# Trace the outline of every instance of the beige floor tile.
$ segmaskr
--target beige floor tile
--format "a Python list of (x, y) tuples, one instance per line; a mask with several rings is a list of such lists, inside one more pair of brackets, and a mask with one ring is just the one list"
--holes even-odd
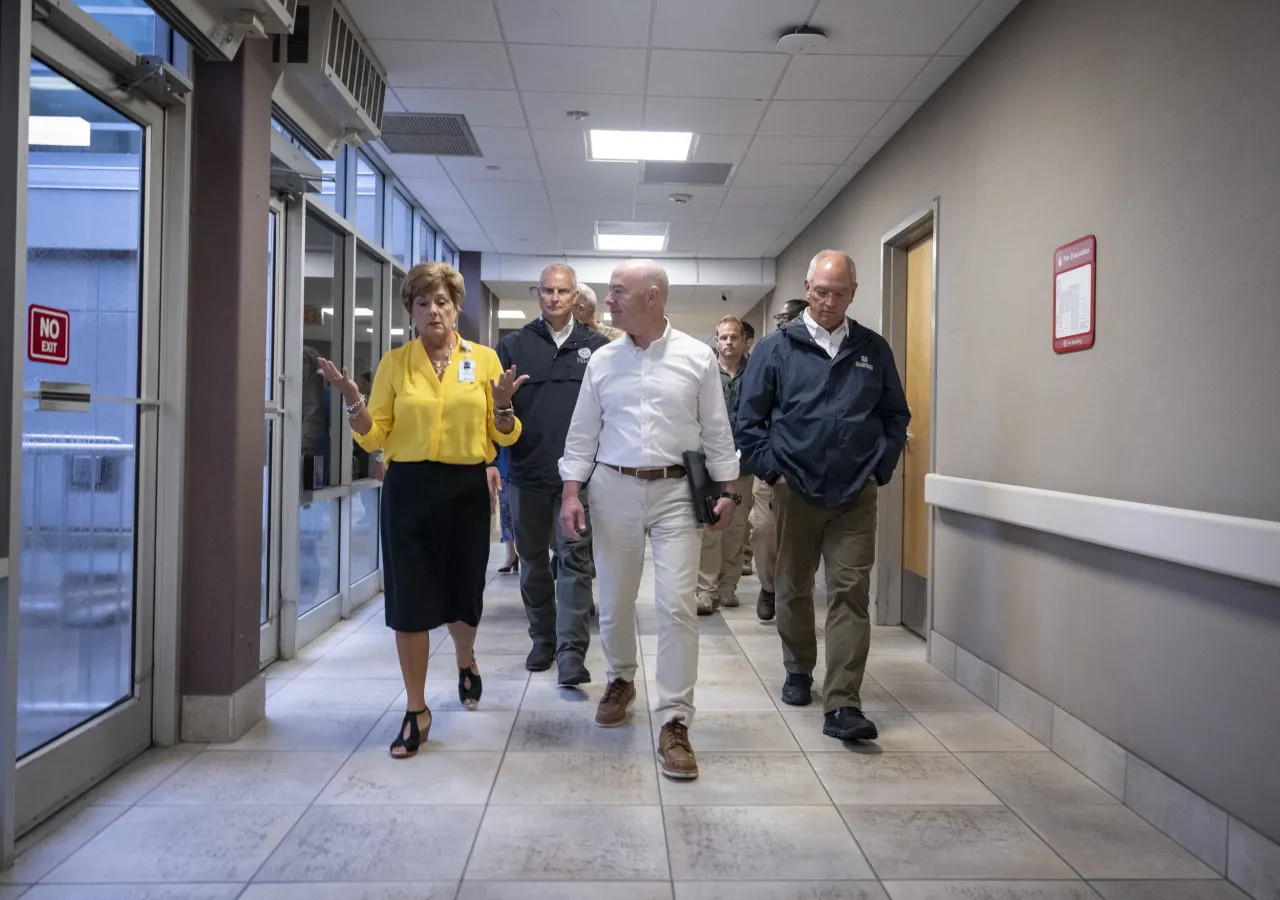
[(675, 884), (675, 900), (888, 900), (888, 896), (880, 885), (873, 881), (783, 882), (680, 882)]
[[(698, 710), (689, 731), (691, 744), (697, 753), (733, 751), (750, 752), (787, 752), (801, 749), (782, 714), (775, 712), (716, 712)], [(656, 720), (653, 724), (655, 735), (661, 725)]]
[(404, 688), (400, 678), (318, 679), (299, 676), (273, 696), (267, 706), (268, 716), (285, 711), (369, 711), (384, 712)]
[(410, 884), (380, 883), (352, 884), (255, 884), (248, 887), (238, 900), (454, 900), (458, 887), (457, 882), (438, 882), (416, 881)]
[(878, 755), (821, 753), (812, 755), (813, 766), (833, 801), (840, 805), (904, 806), (909, 805), (935, 806), (984, 805), (999, 805), (1000, 801), (950, 753), (883, 753)]
[(297, 710), (269, 711), (267, 717), (236, 742), (211, 746), (220, 749), (245, 750), (288, 750), (305, 751), (354, 750), (369, 734), (381, 717), (377, 711), (351, 712), (322, 710), (314, 711)]
[(286, 806), (311, 804), (347, 758), (346, 751), (313, 752), (307, 751), (236, 751), (211, 749), (202, 753), (138, 802), (143, 806), (269, 805)]
[(831, 801), (806, 757), (800, 753), (718, 753), (698, 752), (699, 778), (692, 781), (680, 781), (664, 778), (661, 782), (662, 803), (666, 806), (684, 805), (697, 806), (797, 806), (809, 805), (830, 806)]
[(664, 880), (669, 877), (661, 811), (658, 807), (558, 806), (518, 807), (490, 807), (486, 813), (467, 868), (467, 880), (536, 881)]
[(602, 752), (594, 753), (572, 752), (530, 753), (513, 751), (505, 754), (490, 803), (496, 806), (527, 805), (657, 805), (659, 801), (658, 780), (653, 752)]
[(958, 758), (1005, 803), (1021, 806), (1031, 805), (1044, 806), (1117, 803), (1109, 794), (1054, 754), (1037, 752), (998, 753), (957, 753)]
[(873, 877), (872, 872), (834, 808), (817, 806), (781, 807), (739, 806), (695, 807), (666, 807), (665, 816), (672, 874), (675, 881), (762, 880), (799, 881), (861, 880)]
[(669, 884), (657, 882), (629, 882), (623, 883), (607, 881), (578, 883), (566, 882), (500, 882), (468, 881), (463, 884), (456, 900), (599, 900), (606, 897), (610, 900), (672, 900), (672, 890)]
[(188, 808), (158, 807), (134, 807), (49, 874), (47, 883), (218, 882), (248, 882), (302, 815), (304, 807), (225, 806), (203, 808), (197, 816)]
[(483, 805), (488, 800), (502, 755), (494, 751), (461, 753), (438, 750), (428, 744), (415, 757), (397, 760), (388, 753), (365, 752), (353, 754), (332, 779), (316, 801), (317, 805)]
[(889, 881), (884, 884), (891, 900), (1098, 900), (1097, 896), (1083, 881)]
[(951, 879), (1016, 879), (1072, 879), (1079, 877), (1026, 825), (1006, 808), (981, 806), (947, 807), (872, 807), (848, 806), (840, 808), (856, 839), (882, 880)]
[(313, 806), (301, 819), (254, 878), (259, 882), (342, 882), (459, 880), (484, 809), (479, 806)]
[(1126, 807), (1111, 804), (1094, 806), (1018, 807), (1017, 813), (1085, 879), (1213, 879), (1216, 874), (1186, 851)]
[(1225, 880), (1207, 881), (1145, 881), (1096, 881), (1091, 885), (1104, 900), (1249, 900), (1246, 894)]
[(125, 807), (90, 806), (83, 800), (63, 810), (18, 841), (15, 850), (17, 855), (12, 866), (0, 872), (0, 884), (32, 884), (37, 882), (116, 820), (125, 811)]
[[(20, 896), (25, 900), (238, 900), (244, 887), (239, 883), (228, 884), (134, 884), (113, 885), (38, 885)], [(11, 899), (0, 891), (0, 900)]]
[(113, 806), (128, 806), (138, 801), (159, 784), (194, 759), (203, 748), (186, 745), (173, 748), (156, 748), (149, 750), (89, 793), (85, 799), (90, 805)]
[(932, 712), (991, 712), (991, 708), (973, 694), (954, 682), (896, 681), (879, 682), (897, 702), (908, 711), (915, 713)]
[[(451, 712), (433, 712), (432, 722), (428, 735), (428, 742), (434, 751), (501, 751), (506, 748), (516, 716), (516, 712), (490, 711), (482, 710)], [(398, 709), (383, 716), (360, 747), (361, 751), (389, 753), (389, 749), (403, 725), (404, 712)]]
[(957, 752), (1048, 752), (1048, 748), (997, 712), (987, 709), (986, 711), (966, 712), (916, 712), (916, 718), (950, 750)]
[(889, 752), (941, 752), (945, 750), (942, 744), (908, 712), (867, 712), (867, 716), (876, 724), (879, 735), (875, 741), (861, 742), (842, 742), (823, 734), (824, 717), (819, 706), (799, 709), (788, 708), (781, 714), (803, 750), (810, 753), (853, 753), (873, 754)]
[(509, 749), (514, 752), (596, 752), (601, 751), (644, 752), (652, 748), (648, 714), (638, 704), (633, 706), (627, 724), (612, 728), (602, 728), (594, 724), (594, 713), (589, 710), (551, 711), (522, 711), (517, 718)]

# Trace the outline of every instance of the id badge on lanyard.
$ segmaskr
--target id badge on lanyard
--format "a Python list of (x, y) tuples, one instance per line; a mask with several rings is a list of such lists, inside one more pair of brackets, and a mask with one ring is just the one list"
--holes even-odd
[(463, 341), (462, 345), (465, 352), (465, 357), (460, 366), (458, 372), (458, 381), (461, 383), (474, 383), (476, 379), (475, 365), (471, 357), (471, 348), (468, 342)]

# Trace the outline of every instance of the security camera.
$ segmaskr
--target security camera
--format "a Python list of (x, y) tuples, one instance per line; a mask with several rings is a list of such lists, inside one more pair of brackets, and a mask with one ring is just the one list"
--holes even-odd
[(721, 296), (722, 302), (723, 302), (727, 303), (728, 299), (727, 294), (722, 292)]

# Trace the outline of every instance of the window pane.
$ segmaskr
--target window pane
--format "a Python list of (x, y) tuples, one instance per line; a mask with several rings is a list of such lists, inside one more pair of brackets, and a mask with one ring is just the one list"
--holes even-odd
[(265, 401), (269, 403), (273, 399), (275, 383), (274, 371), (276, 284), (276, 240), (277, 212), (273, 210), (269, 212), (268, 251), (268, 264), (266, 298), (266, 306)]
[(274, 422), (269, 419), (265, 421), (265, 443), (263, 473), (262, 553), (260, 623), (265, 624), (269, 618), (269, 598), (270, 546), (271, 530), (270, 525), (271, 497), (271, 465)]
[(306, 613), (338, 593), (340, 500), (335, 499), (301, 506), (299, 519), (299, 614)]
[(391, 196), (392, 208), (392, 233), (386, 246), (395, 260), (405, 266), (409, 265), (413, 215), (412, 208), (408, 202), (397, 192), (392, 192)]
[(355, 223), (358, 230), (379, 243), (383, 240), (381, 201), (383, 186), (383, 178), (380, 172), (371, 165), (362, 154), (357, 154), (356, 218)]
[(301, 442), (303, 491), (315, 490), (338, 483), (337, 465), (330, 448), (339, 446), (341, 397), (331, 389), (318, 372), (318, 359), (341, 359), (342, 334), (337, 311), (341, 310), (343, 289), (343, 238), (313, 215), (308, 215), (305, 231), (306, 256), (304, 272), (302, 407)]
[(351, 583), (354, 584), (377, 570), (379, 558), (378, 533), (380, 490), (375, 488), (355, 494), (352, 501), (353, 519), (351, 526)]
[(435, 232), (427, 223), (425, 219), (418, 219), (418, 238), (416, 252), (416, 262), (419, 263), (432, 261), (435, 250)]
[[(134, 404), (94, 402), (85, 414), (40, 411), (35, 401), (22, 403), (22, 449), (18, 634), (17, 753), (21, 757), (133, 695), (134, 594), (138, 409)], [(88, 383), (92, 396), (137, 397), (139, 386), (140, 291), (142, 267), (143, 128), (35, 60), (30, 61), (30, 143), (27, 203), (27, 303), (67, 312), (36, 323), (52, 357), (61, 354), (60, 338), (66, 338), (69, 363), (25, 361), (23, 390), (36, 391), (41, 380)]]
[(169, 56), (168, 47), (157, 48), (157, 17), (144, 0), (86, 0), (78, 4), (83, 10), (108, 29), (139, 54)]
[(401, 346), (410, 339), (412, 330), (410, 317), (401, 300), (401, 292), (404, 276), (399, 273), (393, 272), (392, 281), (390, 347), (394, 349)]
[[(367, 397), (371, 390), (373, 377), (379, 359), (381, 310), (383, 300), (384, 268), (381, 262), (369, 256), (362, 250), (357, 253), (356, 296), (354, 315), (354, 355), (352, 372), (362, 394)], [(352, 439), (353, 480), (370, 477), (369, 454)]]

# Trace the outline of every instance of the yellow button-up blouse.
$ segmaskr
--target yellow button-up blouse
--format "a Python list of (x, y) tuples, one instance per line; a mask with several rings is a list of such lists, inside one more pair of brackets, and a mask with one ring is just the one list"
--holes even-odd
[[(517, 418), (513, 432), (504, 435), (495, 428), (491, 381), (496, 383), (503, 370), (495, 350), (459, 338), (442, 379), (437, 377), (424, 346), (416, 339), (385, 354), (378, 367), (367, 405), (373, 424), (369, 433), (354, 438), (368, 453), (382, 449), (387, 462), (412, 462), (429, 461), (460, 465), (492, 462), (495, 457), (494, 444), (509, 446), (517, 441), (523, 427)], [(472, 380), (461, 380), (468, 360), (475, 372)]]

